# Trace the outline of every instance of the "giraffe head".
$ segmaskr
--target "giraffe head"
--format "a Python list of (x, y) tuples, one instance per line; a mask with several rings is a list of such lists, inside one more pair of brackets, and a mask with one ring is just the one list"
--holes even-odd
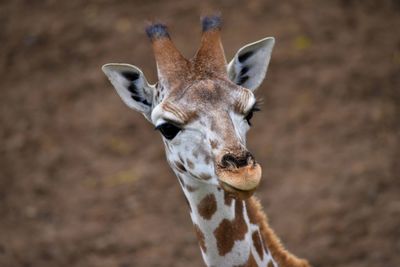
[(237, 196), (249, 196), (257, 187), (261, 178), (261, 168), (246, 147), (246, 133), (250, 128), (252, 115), (258, 108), (254, 92), (265, 77), (275, 38), (269, 37), (247, 45), (240, 49), (229, 64), (227, 64), (220, 38), (221, 19), (217, 16), (209, 16), (202, 19), (202, 35), (200, 47), (193, 59), (185, 59), (171, 41), (165, 24), (153, 24), (145, 29), (152, 43), (156, 61), (159, 81), (153, 85), (148, 83), (142, 71), (137, 67), (126, 64), (106, 64), (102, 68), (123, 101), (131, 108), (142, 113), (161, 133), (165, 146), (168, 161), (178, 177), (183, 174), (193, 180), (216, 185)]

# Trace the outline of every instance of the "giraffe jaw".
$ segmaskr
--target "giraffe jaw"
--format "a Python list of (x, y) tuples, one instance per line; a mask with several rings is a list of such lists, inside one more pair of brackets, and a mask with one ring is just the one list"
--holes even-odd
[(225, 191), (234, 195), (238, 195), (241, 198), (247, 198), (251, 196), (259, 185), (261, 178), (262, 171), (260, 166), (257, 162), (253, 164), (242, 168), (226, 171), (218, 171), (219, 182), (221, 186)]

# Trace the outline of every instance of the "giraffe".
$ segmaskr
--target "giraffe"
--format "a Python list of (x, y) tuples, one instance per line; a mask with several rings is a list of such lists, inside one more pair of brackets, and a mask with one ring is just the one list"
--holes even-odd
[(178, 179), (187, 202), (202, 256), (206, 265), (218, 267), (243, 266), (258, 266), (305, 267), (310, 266), (307, 261), (290, 254), (282, 245), (270, 226), (259, 202), (253, 195), (261, 179), (261, 167), (246, 147), (246, 132), (250, 129), (252, 116), (260, 107), (253, 93), (259, 86), (265, 77), (275, 40), (271, 36), (242, 47), (227, 65), (220, 37), (221, 25), (221, 16), (210, 15), (202, 18), (202, 34), (200, 48), (192, 59), (184, 58), (172, 42), (166, 26), (160, 23), (153, 23), (146, 28), (146, 32), (151, 41), (157, 66), (158, 82), (153, 85), (149, 84), (141, 70), (133, 65), (112, 63), (104, 65), (102, 69), (126, 105), (139, 112), (158, 129), (162, 136), (168, 162)]

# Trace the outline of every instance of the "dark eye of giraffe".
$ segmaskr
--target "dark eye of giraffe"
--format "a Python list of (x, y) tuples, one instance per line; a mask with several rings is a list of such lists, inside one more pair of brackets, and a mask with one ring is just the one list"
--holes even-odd
[(248, 113), (246, 114), (245, 119), (251, 127), (251, 120), (254, 114), (254, 112), (260, 111), (259, 103), (257, 102), (256, 102)]
[(172, 140), (181, 130), (182, 129), (170, 123), (164, 123), (156, 127), (156, 130), (159, 130), (164, 137), (169, 140)]

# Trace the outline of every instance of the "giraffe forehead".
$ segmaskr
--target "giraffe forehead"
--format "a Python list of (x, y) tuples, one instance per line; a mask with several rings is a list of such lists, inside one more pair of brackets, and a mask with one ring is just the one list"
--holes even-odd
[(213, 80), (210, 79), (206, 80), (202, 80), (192, 84), (192, 85), (182, 89), (172, 91), (166, 101), (179, 108), (182, 110), (189, 111), (193, 113), (199, 113), (206, 112), (206, 114), (210, 114), (214, 111), (221, 110), (233, 110), (239, 113), (244, 113), (255, 103), (255, 97), (251, 91), (223, 79), (215, 79)]
[(158, 105), (154, 109), (152, 113), (152, 120), (156, 125), (159, 118), (163, 118), (168, 121), (174, 121), (182, 125), (185, 125), (198, 119), (204, 122), (211, 122), (228, 120), (227, 113), (233, 111), (239, 114), (245, 114), (252, 107), (256, 100), (253, 93), (248, 89), (238, 86), (227, 80), (215, 78), (216, 79), (199, 80), (186, 87), (171, 89), (167, 94), (166, 98)]
[(197, 81), (188, 86), (187, 87), (172, 91), (171, 94), (170, 100), (177, 103), (190, 103), (194, 107), (201, 107), (200, 103), (201, 104), (214, 104), (218, 102), (229, 104), (233, 97), (233, 91), (238, 90), (225, 81), (216, 79), (217, 80), (206, 79), (208, 80), (203, 80)]

